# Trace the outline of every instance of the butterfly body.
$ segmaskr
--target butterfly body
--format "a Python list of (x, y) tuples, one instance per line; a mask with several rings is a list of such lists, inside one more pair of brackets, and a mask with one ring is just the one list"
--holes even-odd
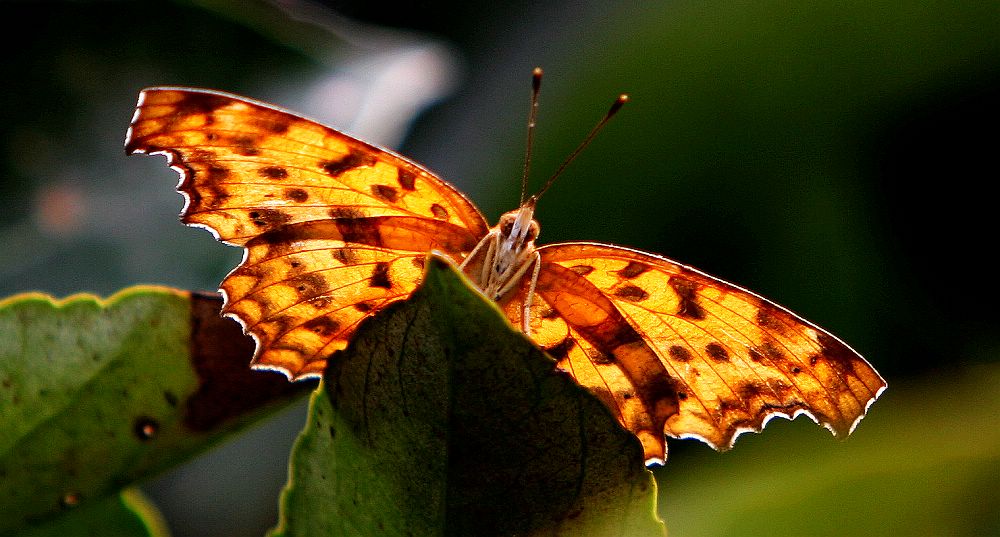
[(406, 299), (421, 282), (425, 255), (434, 249), (451, 258), (489, 299), (497, 301), (504, 313), (581, 384), (603, 400), (619, 421), (641, 439), (648, 461), (665, 458), (664, 436), (699, 438), (719, 449), (729, 448), (739, 433), (760, 430), (771, 417), (807, 414), (839, 436), (850, 433), (886, 384), (867, 362), (843, 342), (787, 310), (751, 292), (665, 258), (617, 246), (595, 243), (563, 243), (535, 247), (540, 225), (534, 219), (536, 197), (530, 197), (491, 228), (477, 208), (456, 189), (407, 159), (286, 111), (236, 95), (188, 88), (152, 88), (142, 91), (125, 145), (131, 153), (164, 154), (182, 177), (177, 189), (187, 198), (181, 217), (186, 224), (208, 228), (222, 241), (245, 248), (245, 260), (222, 281), (226, 314), (236, 318), (258, 343), (253, 365), (281, 371), (293, 379), (322, 374), (327, 358), (347, 345), (358, 324), (394, 301)]

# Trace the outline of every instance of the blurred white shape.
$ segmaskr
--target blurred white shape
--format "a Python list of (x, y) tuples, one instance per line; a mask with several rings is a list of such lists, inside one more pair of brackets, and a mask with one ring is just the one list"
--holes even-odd
[(348, 59), (326, 78), (317, 81), (305, 91), (303, 108), (311, 112), (317, 120), (346, 131), (367, 141), (390, 148), (399, 147), (413, 121), (422, 110), (447, 96), (455, 88), (459, 69), (453, 52), (443, 45), (431, 42), (422, 42), (386, 50), (371, 50)]

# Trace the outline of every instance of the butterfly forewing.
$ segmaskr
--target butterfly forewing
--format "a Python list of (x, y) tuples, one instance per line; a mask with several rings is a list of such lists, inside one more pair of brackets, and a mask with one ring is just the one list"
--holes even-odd
[[(886, 384), (864, 359), (839, 340), (783, 308), (745, 290), (663, 258), (615, 246), (587, 243), (568, 243), (539, 247), (542, 265), (536, 292), (542, 303), (532, 311), (532, 337), (560, 361), (560, 365), (616, 408), (620, 420), (634, 432), (660, 428), (670, 436), (699, 438), (719, 449), (727, 449), (741, 431), (759, 431), (770, 417), (807, 413), (839, 436), (848, 434)], [(648, 458), (663, 458), (662, 446), (641, 434)], [(519, 321), (518, 308), (506, 307), (507, 314)]]
[(259, 342), (255, 363), (284, 371), (294, 378), (321, 373), (328, 355), (345, 346), (359, 321), (394, 300), (407, 297), (420, 282), (424, 255), (434, 248), (461, 260), (488, 230), (484, 217), (461, 193), (412, 162), (307, 119), (258, 102), (218, 92), (180, 88), (155, 88), (142, 91), (126, 142), (128, 152), (164, 153), (182, 176), (178, 188), (188, 201), (181, 216), (184, 223), (209, 228), (223, 241), (247, 248), (244, 262), (229, 275), (221, 286), (227, 297), (226, 312), (236, 316)]

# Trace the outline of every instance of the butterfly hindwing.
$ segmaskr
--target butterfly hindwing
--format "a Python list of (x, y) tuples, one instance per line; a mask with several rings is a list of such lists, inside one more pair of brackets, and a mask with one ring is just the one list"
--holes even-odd
[[(718, 449), (727, 449), (742, 431), (759, 431), (770, 417), (806, 413), (841, 437), (849, 433), (884, 387), (884, 381), (863, 358), (838, 339), (783, 308), (748, 291), (661, 257), (610, 245), (587, 243), (564, 243), (540, 247), (541, 267), (531, 321), (532, 337), (581, 383), (611, 402), (625, 426), (640, 433), (647, 427), (661, 427), (668, 436), (700, 438)], [(656, 443), (640, 434), (649, 458), (663, 458)], [(520, 318), (516, 308), (507, 307), (508, 316)]]

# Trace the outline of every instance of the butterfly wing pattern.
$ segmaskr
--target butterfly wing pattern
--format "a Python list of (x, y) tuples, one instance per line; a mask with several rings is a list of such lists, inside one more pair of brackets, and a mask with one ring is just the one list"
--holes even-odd
[(187, 200), (180, 217), (184, 223), (209, 229), (219, 240), (245, 248), (243, 261), (220, 285), (226, 299), (223, 312), (237, 319), (258, 342), (254, 365), (282, 371), (294, 379), (321, 374), (328, 355), (345, 347), (359, 322), (391, 301), (407, 298), (421, 281), (425, 254), (434, 248), (460, 260), (488, 230), (484, 217), (462, 194), (414, 163), (317, 123), (259, 102), (219, 92), (181, 88), (153, 88), (142, 91), (125, 144), (129, 153), (167, 154), (169, 164), (181, 174), (178, 189)]
[[(480, 211), (455, 188), (404, 158), (278, 108), (222, 92), (181, 88), (144, 89), (125, 142), (128, 153), (164, 154), (181, 177), (178, 189), (186, 199), (181, 221), (211, 230), (221, 241), (245, 248), (244, 261), (223, 280), (224, 312), (238, 320), (257, 341), (254, 365), (281, 371), (293, 379), (321, 374), (329, 355), (346, 346), (359, 322), (394, 301), (407, 298), (421, 282), (425, 255), (435, 249), (461, 263), (490, 230)], [(717, 449), (729, 449), (740, 432), (760, 431), (771, 417), (808, 415), (840, 437), (850, 433), (887, 385), (877, 372), (845, 343), (787, 310), (751, 292), (665, 258), (616, 246), (591, 243), (563, 243), (538, 247), (540, 264), (532, 298), (529, 276), (499, 303), (514, 326), (522, 326), (523, 305), (531, 298), (529, 334), (568, 373), (602, 399), (622, 424), (640, 438), (648, 461), (666, 459), (664, 436), (697, 438)]]
[[(697, 438), (720, 450), (728, 449), (741, 432), (760, 431), (769, 419), (807, 414), (838, 436), (848, 435), (884, 388), (886, 383), (862, 357), (835, 337), (785, 309), (753, 293), (664, 258), (612, 245), (588, 243), (564, 243), (539, 247), (541, 268), (535, 292), (544, 302), (532, 310), (531, 336), (583, 385), (595, 393), (642, 442), (648, 459), (661, 459), (665, 454), (664, 436)], [(516, 298), (505, 309), (510, 317), (521, 320)]]

